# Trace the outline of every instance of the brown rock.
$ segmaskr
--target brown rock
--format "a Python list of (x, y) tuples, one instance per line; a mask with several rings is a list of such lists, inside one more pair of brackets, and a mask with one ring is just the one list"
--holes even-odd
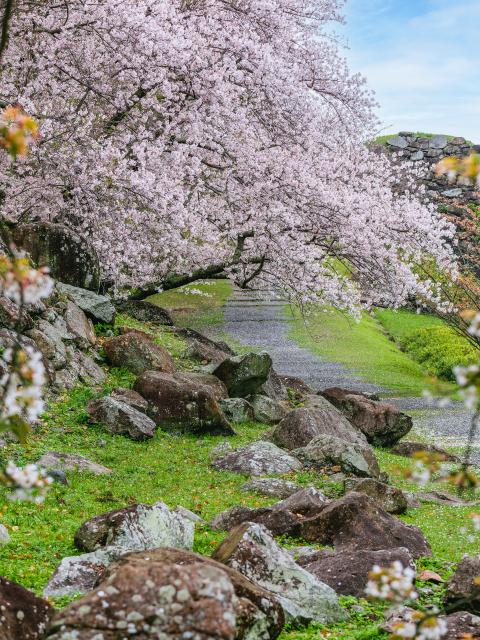
[(175, 371), (175, 365), (172, 357), (166, 349), (154, 342), (152, 338), (147, 334), (136, 331), (119, 336), (110, 339), (105, 342), (105, 350), (107, 358), (112, 366), (125, 367), (134, 373), (139, 375), (147, 371), (158, 371), (172, 373)]
[(15, 303), (5, 296), (0, 296), (0, 326), (19, 331), (24, 331), (33, 328), (33, 321), (28, 312), (24, 310), (20, 314), (20, 308)]
[(284, 387), (294, 392), (295, 399), (299, 400), (308, 395), (314, 393), (313, 389), (301, 379), (293, 376), (280, 375), (279, 378)]
[(288, 450), (292, 450), (306, 446), (317, 436), (324, 435), (330, 435), (352, 443), (367, 445), (365, 437), (353, 427), (337, 409), (324, 399), (320, 399), (316, 407), (312, 408), (303, 407), (292, 410), (287, 415), (277, 426), (274, 431), (272, 437), (273, 442), (279, 446)]
[(429, 570), (423, 570), (418, 574), (417, 579), (423, 582), (432, 582), (438, 584), (440, 584), (444, 582), (443, 578), (437, 573), (433, 571)]
[(192, 553), (175, 549), (157, 549), (152, 551), (125, 555), (108, 569), (106, 577), (94, 592), (68, 606), (57, 614), (50, 631), (49, 640), (67, 640), (69, 632), (76, 632), (78, 640), (91, 640), (100, 633), (105, 640), (122, 640), (127, 632), (143, 638), (167, 638), (175, 640), (191, 637), (200, 640), (232, 640), (244, 638), (255, 629), (264, 629), (263, 634), (255, 637), (273, 640), (279, 635), (284, 623), (283, 611), (271, 594), (250, 582), (237, 572), (211, 559)]
[(371, 498), (383, 509), (389, 513), (396, 514), (402, 514), (408, 509), (408, 501), (406, 496), (401, 490), (397, 488), (374, 479), (359, 479), (352, 478), (345, 481), (345, 488), (360, 493), (367, 495)]
[(156, 324), (171, 326), (173, 323), (171, 316), (167, 310), (147, 300), (127, 300), (116, 304), (117, 310), (127, 313), (130, 316), (142, 322), (148, 322)]
[(386, 403), (375, 401), (358, 392), (334, 388), (323, 390), (320, 394), (338, 408), (352, 424), (367, 437), (368, 442), (376, 446), (387, 447), (395, 444), (410, 431), (413, 425), (411, 417), (401, 412), (395, 407)]
[(476, 614), (480, 614), (480, 586), (478, 578), (480, 577), (480, 555), (473, 557), (464, 557), (458, 565), (457, 569), (447, 583), (446, 604), (450, 610), (470, 611)]
[(279, 502), (275, 503), (271, 508), (275, 510), (286, 510), (298, 515), (306, 517), (311, 517), (318, 514), (329, 502), (328, 498), (320, 491), (313, 487), (309, 487), (300, 489), (293, 494)]
[(139, 411), (145, 412), (148, 408), (148, 403), (140, 394), (135, 391), (131, 389), (121, 388), (115, 388), (111, 393), (111, 397), (127, 404), (135, 409)]
[(299, 535), (300, 529), (300, 519), (291, 512), (285, 509), (281, 510), (277, 510), (271, 507), (252, 509), (238, 505), (221, 513), (211, 520), (210, 527), (215, 530), (229, 531), (237, 526), (246, 522), (263, 524), (270, 532), (273, 536), (287, 535), (295, 537)]
[(301, 537), (308, 541), (334, 546), (338, 550), (363, 549), (382, 550), (400, 547), (406, 547), (414, 558), (431, 555), (430, 547), (419, 528), (412, 526), (408, 526), (382, 509), (368, 496), (352, 492), (341, 498), (331, 502), (316, 517), (305, 519), (302, 523)]
[(445, 461), (459, 462), (459, 457), (433, 445), (418, 442), (400, 441), (390, 450), (394, 454), (406, 457), (415, 457), (415, 455), (423, 452), (434, 455)]
[(96, 337), (92, 322), (76, 304), (69, 300), (68, 301), (64, 317), (68, 331), (73, 335), (78, 346), (82, 348), (87, 348), (94, 345), (96, 342)]
[(47, 601), (40, 598), (20, 585), (0, 576), (0, 640), (41, 640), (48, 624), (54, 613), (54, 609)]
[(173, 432), (226, 435), (231, 435), (235, 433), (225, 417), (218, 404), (217, 400), (223, 388), (218, 380), (212, 380), (212, 376), (197, 374), (174, 374), (151, 371), (147, 371), (135, 381), (134, 389), (149, 402), (149, 414), (162, 429)]
[(325, 583), (334, 589), (338, 594), (359, 597), (365, 597), (365, 589), (368, 579), (368, 574), (374, 565), (383, 566), (389, 566), (396, 561), (400, 561), (404, 567), (415, 568), (412, 556), (406, 548), (399, 548), (384, 550), (358, 550), (337, 552), (325, 550), (298, 559), (297, 563)]

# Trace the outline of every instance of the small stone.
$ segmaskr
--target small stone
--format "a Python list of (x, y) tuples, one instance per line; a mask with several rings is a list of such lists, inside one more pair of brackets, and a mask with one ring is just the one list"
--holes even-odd
[(3, 545), (2, 546), (6, 544), (10, 541), (10, 536), (6, 527), (2, 524), (0, 524), (0, 545)]
[(276, 446), (272, 442), (258, 441), (234, 451), (221, 458), (214, 461), (211, 465), (218, 470), (224, 470), (254, 476), (260, 476), (266, 474), (283, 474), (302, 469), (302, 465), (299, 460)]
[(254, 478), (242, 485), (241, 490), (245, 492), (251, 492), (270, 497), (277, 497), (281, 499), (287, 498), (301, 489), (301, 486), (293, 482), (277, 478), (263, 478)]
[(77, 454), (65, 453), (51, 451), (42, 455), (37, 462), (38, 466), (48, 471), (54, 470), (84, 472), (88, 472), (95, 475), (110, 474), (112, 470)]
[(417, 576), (417, 580), (424, 582), (432, 582), (438, 584), (440, 584), (444, 582), (443, 578), (437, 573), (433, 571), (429, 570), (422, 570)]

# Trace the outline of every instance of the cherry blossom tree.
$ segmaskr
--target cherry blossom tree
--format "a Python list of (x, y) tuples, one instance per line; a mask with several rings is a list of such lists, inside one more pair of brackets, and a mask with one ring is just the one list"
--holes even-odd
[(314, 300), (351, 311), (373, 303), (397, 306), (413, 295), (436, 299), (437, 287), (414, 267), (429, 254), (440, 269), (455, 270), (448, 242), (454, 231), (431, 207), (422, 204), (412, 176), (403, 169), (401, 194), (395, 167), (363, 145), (375, 133), (374, 102), (362, 78), (349, 72), (330, 24), (340, 19), (341, 0), (98, 0), (17, 0), (10, 17), (10, 37), (3, 53), (0, 98), (6, 105), (18, 103), (40, 122), (41, 138), (28, 158), (13, 167), (6, 162), (0, 168), (5, 195), (1, 214), (10, 221), (48, 220), (73, 226), (91, 239), (102, 261), (104, 277), (113, 280), (117, 287), (160, 287), (226, 271), (244, 286), (258, 279), (305, 302)]

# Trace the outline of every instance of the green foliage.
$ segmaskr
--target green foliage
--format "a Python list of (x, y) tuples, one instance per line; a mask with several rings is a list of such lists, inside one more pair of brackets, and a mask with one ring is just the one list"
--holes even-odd
[(444, 379), (454, 381), (454, 375), (452, 371), (454, 366), (471, 364), (478, 360), (479, 352), (473, 345), (438, 318), (427, 314), (416, 314), (405, 311), (394, 312), (387, 310), (380, 310), (375, 314), (387, 331), (402, 349), (426, 371), (430, 374)]

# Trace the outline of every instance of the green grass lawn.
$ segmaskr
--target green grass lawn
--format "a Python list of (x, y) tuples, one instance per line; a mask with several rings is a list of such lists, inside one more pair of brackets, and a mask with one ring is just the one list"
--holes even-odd
[[(209, 451), (225, 438), (213, 437), (172, 436), (159, 430), (154, 438), (145, 442), (135, 442), (125, 437), (111, 435), (98, 426), (87, 423), (86, 405), (90, 399), (107, 393), (116, 386), (132, 386), (135, 377), (123, 369), (110, 370), (106, 383), (96, 388), (81, 385), (51, 402), (40, 426), (25, 447), (11, 443), (1, 450), (2, 462), (11, 459), (20, 464), (37, 460), (42, 453), (50, 450), (78, 453), (111, 468), (114, 472), (106, 477), (68, 472), (69, 486), (54, 484), (44, 504), (13, 503), (3, 498), (0, 521), (9, 529), (12, 541), (0, 550), (0, 574), (40, 593), (62, 557), (78, 553), (73, 545), (73, 535), (77, 527), (92, 516), (137, 502), (151, 503), (161, 500), (171, 507), (182, 505), (197, 513), (207, 521), (222, 510), (237, 504), (253, 507), (271, 504), (275, 500), (240, 491), (245, 478), (236, 474), (219, 472), (209, 466)], [(379, 353), (390, 364), (381, 372), (382, 380), (392, 376), (399, 388), (411, 394), (414, 389), (422, 390), (425, 380), (420, 369), (389, 341), (376, 320), (367, 317), (359, 327), (352, 325), (353, 334), (347, 333), (350, 325), (344, 324), (344, 341), (338, 339), (338, 319), (323, 314), (312, 323), (328, 354), (341, 354), (347, 362), (349, 349), (357, 348), (361, 355), (354, 358), (356, 366), (368, 373), (380, 367)], [(433, 568), (446, 578), (451, 574), (454, 564), (465, 554), (478, 552), (478, 541), (471, 542), (462, 531), (471, 509), (424, 505), (402, 517), (406, 522), (421, 526), (434, 551), (435, 558), (418, 560), (418, 568)], [(325, 637), (334, 640), (373, 640), (387, 637), (379, 628), (384, 607), (353, 598), (341, 598), (349, 617), (347, 621), (326, 628), (321, 625), (312, 625), (304, 629), (285, 629), (280, 640), (311, 640)], [(180, 370), (190, 370), (194, 364), (184, 356), (185, 343), (173, 334), (169, 328), (140, 323), (122, 315), (117, 322), (146, 330), (171, 351)], [(390, 476), (392, 483), (409, 490), (418, 490), (403, 475), (412, 462), (378, 449), (379, 464)], [(333, 498), (341, 494), (342, 486), (317, 473), (301, 471), (284, 476), (305, 486), (313, 484)], [(203, 312), (211, 322), (213, 313), (221, 313), (220, 300), (228, 296), (226, 283), (207, 285), (208, 291), (215, 291), (216, 304), (199, 309), (205, 302), (201, 296), (196, 296), (193, 311), (201, 326)], [(225, 535), (204, 525), (197, 527), (194, 550), (209, 556)], [(229, 440), (234, 447), (259, 439), (267, 427), (257, 422), (236, 427), (237, 435)], [(162, 293), (158, 303), (165, 305), (168, 298), (172, 308), (187, 308), (193, 295), (176, 292)], [(424, 593), (421, 598), (430, 603), (441, 602), (444, 587), (440, 586)], [(306, 331), (298, 318), (292, 325), (293, 332)], [(54, 601), (59, 606), (66, 604), (68, 597)], [(291, 547), (292, 540), (283, 542)]]

